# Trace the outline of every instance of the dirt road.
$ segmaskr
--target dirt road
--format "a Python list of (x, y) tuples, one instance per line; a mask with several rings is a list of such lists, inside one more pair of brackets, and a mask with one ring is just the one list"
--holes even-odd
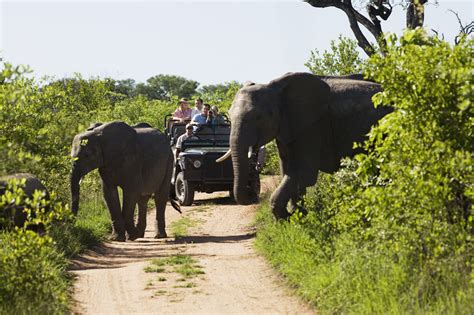
[[(93, 251), (88, 252), (74, 261), (72, 271), (77, 276), (74, 289), (74, 297), (76, 305), (73, 311), (78, 314), (226, 314), (313, 314), (311, 310), (291, 294), (282, 281), (260, 256), (255, 253), (253, 246), (255, 231), (251, 226), (255, 211), (255, 206), (239, 206), (231, 203), (224, 193), (197, 194), (195, 204), (191, 207), (183, 207), (183, 216), (170, 207), (167, 211), (167, 227), (169, 236), (172, 230), (187, 230), (184, 237), (159, 240), (153, 239), (153, 212), (149, 212), (147, 229), (145, 237), (134, 242), (107, 242)], [(144, 272), (147, 267), (153, 266), (152, 260), (159, 262), (172, 259), (177, 257), (186, 257), (194, 260), (193, 271), (200, 271), (190, 275), (176, 272), (175, 266), (156, 267), (155, 272)]]

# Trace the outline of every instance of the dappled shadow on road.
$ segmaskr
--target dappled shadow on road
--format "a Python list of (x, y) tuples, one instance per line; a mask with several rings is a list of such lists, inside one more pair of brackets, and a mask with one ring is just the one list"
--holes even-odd
[(214, 236), (210, 235), (194, 236), (186, 236), (177, 238), (173, 243), (178, 244), (193, 243), (197, 244), (202, 243), (233, 243), (251, 239), (256, 237), (256, 233), (254, 232), (240, 235), (234, 235)]
[(167, 242), (166, 239), (160, 239), (147, 238), (143, 239), (140, 239), (133, 242), (106, 242), (87, 251), (83, 254), (73, 259), (68, 270), (74, 271), (78, 270), (99, 269), (119, 268), (129, 263), (149, 259), (169, 256), (171, 250), (175, 251), (185, 246), (180, 246), (171, 242)]
[(194, 200), (193, 205), (193, 206), (210, 205), (236, 205), (236, 203), (234, 199), (229, 197), (216, 197), (218, 198), (214, 198), (204, 199)]
[(77, 271), (93, 269), (107, 269), (120, 268), (127, 264), (148, 259), (167, 257), (173, 252), (178, 252), (185, 249), (187, 244), (216, 243), (235, 243), (255, 238), (256, 232), (237, 235), (221, 235), (217, 236), (209, 235), (199, 235), (180, 237), (176, 239), (171, 238), (165, 239), (159, 239), (147, 238), (139, 239), (133, 242), (106, 242), (87, 251), (80, 256), (72, 260), (69, 269), (71, 271)]

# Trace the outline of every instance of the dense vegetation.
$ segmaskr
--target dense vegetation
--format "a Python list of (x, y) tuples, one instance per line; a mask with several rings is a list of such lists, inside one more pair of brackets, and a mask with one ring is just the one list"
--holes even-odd
[[(407, 33), (399, 39), (392, 35), (388, 37), (387, 55), (374, 55), (365, 67), (366, 74), (383, 85), (384, 91), (375, 97), (375, 104), (391, 104), (396, 110), (383, 119), (371, 132), (368, 141), (363, 145), (368, 153), (344, 162), (344, 167), (334, 175), (321, 174), (317, 184), (306, 196), (305, 205), (309, 212), (307, 216), (293, 215), (291, 222), (275, 223), (269, 217), (267, 206), (263, 207), (259, 220), (258, 246), (274, 265), (296, 286), (299, 293), (324, 313), (378, 314), (383, 313), (443, 313), (472, 314), (474, 310), (473, 256), (474, 252), (472, 241), (474, 231), (472, 206), (473, 192), (473, 117), (472, 98), (473, 40), (465, 40), (455, 47), (435, 37), (429, 37), (420, 31)], [(326, 59), (338, 58), (341, 49), (332, 54), (324, 54), (315, 65), (317, 69), (331, 69), (337, 62), (333, 60), (325, 64)]]
[[(321, 174), (317, 185), (307, 193), (305, 205), (310, 213), (304, 217), (296, 213), (289, 222), (275, 223), (264, 205), (259, 217), (258, 247), (287, 277), (302, 295), (324, 313), (473, 313), (473, 261), (472, 170), (473, 128), (472, 97), (473, 41), (465, 40), (455, 46), (420, 33), (409, 32), (399, 39), (389, 36), (386, 56), (376, 55), (366, 62), (361, 60), (355, 50), (355, 43), (345, 39), (332, 43), (332, 52), (313, 52), (306, 66), (316, 74), (346, 74), (363, 69), (370, 77), (383, 85), (384, 91), (374, 100), (379, 104), (392, 104), (396, 111), (384, 119), (371, 133), (369, 141), (363, 144), (369, 153), (344, 162), (344, 167), (334, 175)], [(0, 314), (40, 312), (61, 313), (67, 312), (69, 282), (66, 271), (69, 258), (85, 248), (102, 240), (109, 231), (109, 217), (102, 200), (97, 171), (87, 175), (81, 187), (81, 211), (76, 219), (68, 211), (69, 197), (70, 144), (74, 135), (96, 121), (122, 120), (132, 124), (144, 121), (162, 129), (164, 115), (173, 111), (180, 96), (199, 97), (226, 112), (240, 84), (236, 82), (199, 87), (197, 82), (174, 76), (157, 75), (142, 83), (126, 80), (75, 77), (58, 80), (37, 81), (25, 75), (26, 69), (3, 62), (0, 77), (0, 175), (28, 171), (38, 176), (52, 193), (49, 214), (41, 214), (48, 202), (39, 195), (27, 203), (40, 214), (33, 220), (45, 223), (47, 233), (43, 237), (22, 228), (0, 231)], [(265, 173), (277, 173), (278, 159), (274, 143), (268, 146), (269, 159)], [(0, 209), (23, 198), (14, 184), (10, 191), (0, 201)]]

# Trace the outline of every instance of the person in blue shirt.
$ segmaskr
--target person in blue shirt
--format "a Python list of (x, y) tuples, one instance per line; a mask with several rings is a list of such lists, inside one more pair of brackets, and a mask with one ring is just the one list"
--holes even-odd
[(210, 105), (208, 104), (204, 104), (203, 106), (202, 113), (194, 115), (194, 116), (192, 119), (191, 124), (199, 126), (206, 124), (208, 122), (208, 118), (210, 109)]

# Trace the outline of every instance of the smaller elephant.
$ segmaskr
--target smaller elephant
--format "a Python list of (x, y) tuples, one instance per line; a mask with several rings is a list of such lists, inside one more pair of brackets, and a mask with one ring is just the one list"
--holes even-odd
[[(98, 168), (102, 181), (104, 198), (111, 216), (113, 229), (112, 240), (126, 241), (125, 232), (131, 241), (144, 236), (146, 225), (146, 214), (148, 201), (153, 195), (156, 206), (155, 238), (162, 238), (167, 237), (165, 229), (165, 213), (166, 203), (169, 198), (172, 206), (180, 212), (179, 204), (170, 197), (170, 187), (173, 165), (173, 156), (167, 137), (158, 130), (145, 123), (141, 123), (133, 127), (123, 122), (117, 121), (102, 124), (96, 122), (84, 132), (75, 136), (73, 141), (71, 154), (73, 161), (71, 176), (72, 212), (77, 214), (79, 207), (79, 182), (87, 173)], [(139, 209), (138, 220), (135, 227), (134, 214), (137, 203)], [(123, 201), (121, 206), (118, 194), (118, 186), (123, 190)]]
[[(15, 179), (18, 180), (25, 180), (24, 186), (22, 188), (26, 198), (33, 198), (34, 193), (38, 191), (42, 192), (44, 198), (49, 200), (49, 194), (46, 188), (36, 176), (28, 173), (18, 173), (16, 174), (8, 175), (0, 177), (0, 196), (4, 195), (8, 188), (8, 182)], [(17, 204), (12, 202), (12, 203), (5, 205), (0, 210), (0, 217), (5, 223), (0, 222), (0, 228), (6, 227), (11, 224), (18, 227), (23, 227), (27, 219), (27, 214), (24, 210), (26, 206), (24, 202)], [(36, 232), (40, 232), (44, 231), (44, 225), (28, 224), (27, 229), (32, 230)]]

